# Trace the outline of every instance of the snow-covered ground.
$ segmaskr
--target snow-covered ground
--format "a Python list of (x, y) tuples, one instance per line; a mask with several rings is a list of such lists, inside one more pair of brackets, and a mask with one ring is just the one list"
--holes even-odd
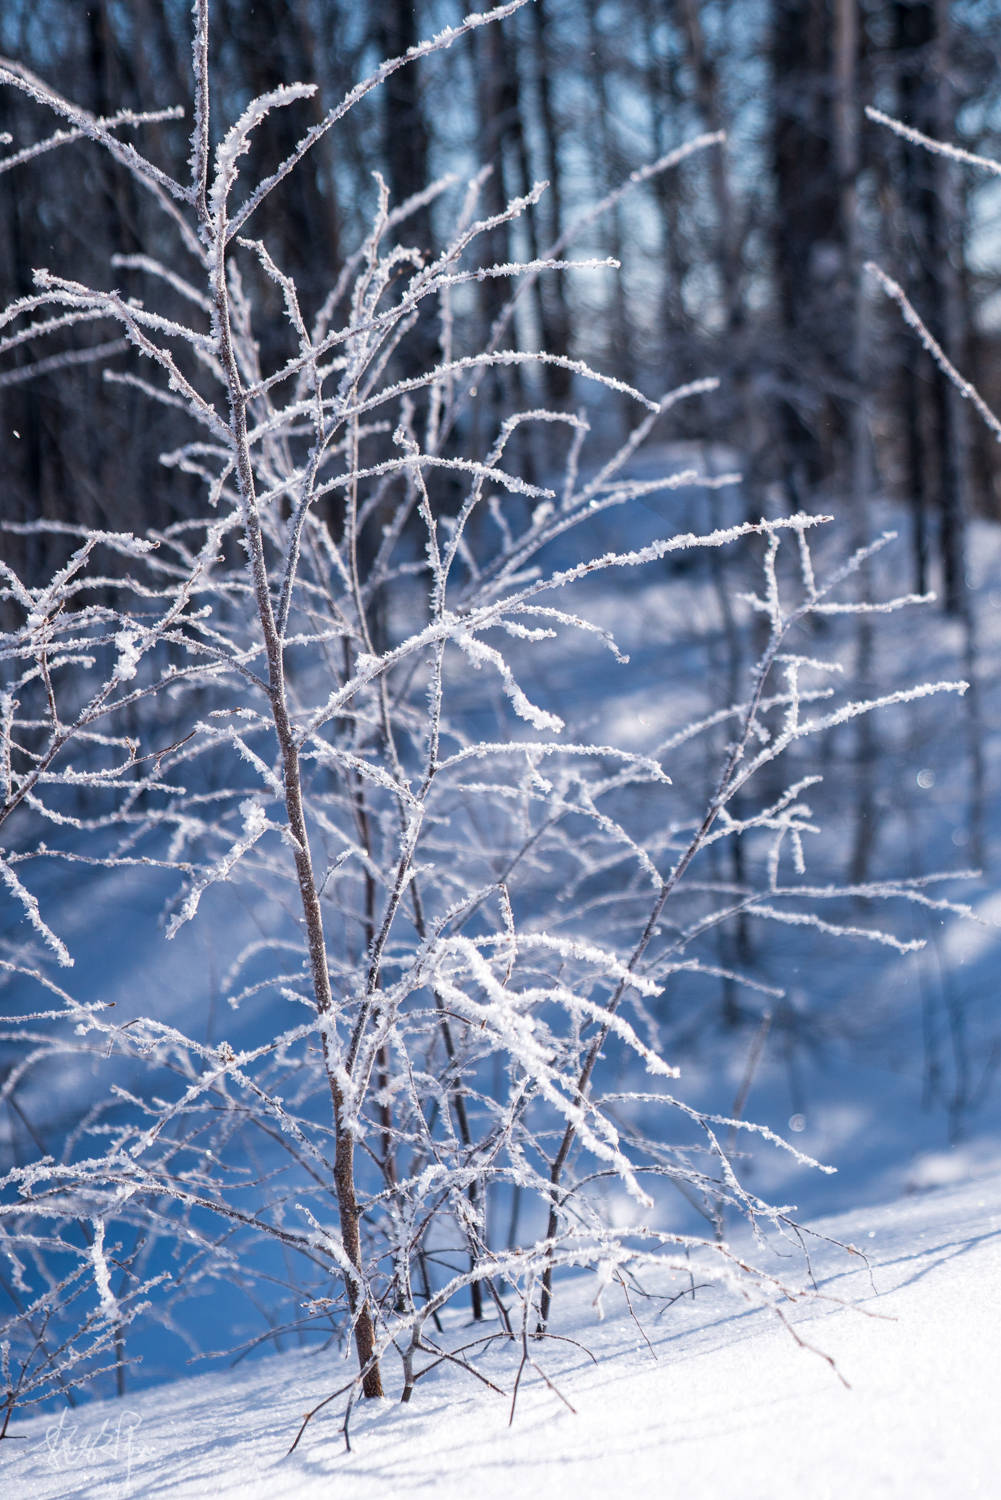
[[(305, 1411), (339, 1383), (344, 1372), (336, 1353), (271, 1357), (251, 1367), (191, 1378), (112, 1402), (14, 1424), (18, 1437), (0, 1448), (0, 1491), (11, 1500), (124, 1500), (127, 1496), (216, 1497), (348, 1497), (359, 1500), (432, 1493), (440, 1500), (538, 1495), (586, 1500), (643, 1495), (815, 1500), (896, 1496), (917, 1500), (995, 1495), (1001, 1468), (997, 1334), (1001, 1321), (1001, 1167), (958, 1184), (818, 1223), (813, 1227), (864, 1250), (870, 1269), (842, 1250), (817, 1242), (812, 1264), (822, 1299), (792, 1310), (801, 1345), (765, 1310), (740, 1311), (721, 1291), (634, 1303), (636, 1321), (608, 1294), (605, 1320), (595, 1321), (593, 1280), (582, 1278), (564, 1293), (558, 1328), (578, 1343), (548, 1342), (530, 1349), (556, 1390), (529, 1368), (510, 1425), (511, 1393), (521, 1356), (520, 1345), (498, 1340), (479, 1365), (505, 1395), (495, 1394), (460, 1371), (442, 1365), (417, 1386), (409, 1406), (387, 1398), (354, 1413), (346, 1452), (338, 1403), (314, 1419), (294, 1456), (285, 1457)], [(456, 1344), (474, 1335), (455, 1325)]]

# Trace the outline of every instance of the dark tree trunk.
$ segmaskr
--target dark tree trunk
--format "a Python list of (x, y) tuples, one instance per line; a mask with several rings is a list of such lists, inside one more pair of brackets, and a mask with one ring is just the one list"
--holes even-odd
[(774, 104), (770, 147), (776, 211), (771, 232), (779, 339), (777, 423), (783, 484), (794, 507), (804, 505), (809, 491), (830, 471), (840, 435), (841, 417), (830, 395), (832, 364), (843, 342), (831, 298), (832, 288), (843, 267), (832, 111), (833, 29), (828, 0), (773, 0), (770, 52)]

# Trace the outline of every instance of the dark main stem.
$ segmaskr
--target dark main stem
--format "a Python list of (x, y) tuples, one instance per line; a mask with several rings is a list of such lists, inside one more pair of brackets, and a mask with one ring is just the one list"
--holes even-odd
[(270, 705), (283, 764), (286, 808), (306, 931), (316, 1009), (321, 1023), (322, 1048), (333, 1104), (335, 1135), (334, 1181), (344, 1247), (355, 1274), (345, 1279), (365, 1397), (380, 1397), (383, 1393), (371, 1308), (363, 1294), (360, 1215), (355, 1187), (353, 1137), (345, 1126), (343, 1093), (336, 1079), (324, 1023), (334, 1010), (319, 898), (315, 882), (303, 801), (298, 751), (287, 706), (282, 645), (272, 607), (248, 441), (246, 401), (232, 344), (224, 263), (220, 253), (216, 273), (215, 300), (220, 351), (228, 385), (238, 482), (245, 509), (245, 525), (253, 574), (256, 601), (268, 660)]

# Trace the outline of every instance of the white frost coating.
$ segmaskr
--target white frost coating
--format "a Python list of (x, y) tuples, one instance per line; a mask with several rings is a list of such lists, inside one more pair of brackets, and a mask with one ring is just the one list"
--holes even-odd
[(108, 1316), (113, 1316), (117, 1311), (117, 1301), (111, 1288), (110, 1271), (104, 1251), (105, 1227), (104, 1220), (92, 1219), (91, 1224), (93, 1235), (90, 1250), (95, 1284), (97, 1288), (102, 1312)]
[(615, 760), (643, 771), (645, 775), (668, 786), (672, 782), (656, 760), (609, 745), (578, 743), (514, 741), (496, 742), (482, 742), (462, 750), (438, 762), (438, 770), (444, 770), (471, 760), (492, 756), (529, 755), (533, 757), (564, 756)]
[(513, 1008), (500, 982), (473, 944), (459, 938), (458, 943), (465, 947), (470, 974), (488, 995), (488, 1004), (482, 1005), (440, 971), (436, 976), (436, 986), (444, 998), (461, 1014), (466, 1013), (475, 1023), (493, 1031), (513, 1058), (523, 1067), (541, 1094), (575, 1130), (585, 1147), (615, 1170), (629, 1194), (644, 1208), (652, 1207), (652, 1199), (639, 1183), (634, 1166), (621, 1148), (618, 1133), (611, 1121), (599, 1112), (591, 1113), (570, 1097), (567, 1082), (551, 1066), (545, 1041), (536, 1036), (533, 1018)]
[(239, 805), (244, 821), (243, 837), (234, 843), (224, 857), (202, 875), (196, 882), (186, 897), (178, 913), (174, 915), (167, 926), (166, 935), (168, 940), (173, 938), (181, 926), (194, 917), (205, 890), (214, 883), (227, 880), (236, 864), (258, 841), (269, 827), (275, 827), (268, 820), (262, 804), (253, 799), (247, 799)]
[(259, 184), (231, 218), (230, 233), (235, 233), (271, 191), (323, 136), (365, 96), (401, 67), (431, 53), (446, 49), (471, 30), (494, 23), (512, 14), (523, 6), (528, 0), (510, 0), (488, 12), (470, 14), (457, 26), (445, 28), (430, 40), (410, 48), (404, 55), (384, 62), (374, 73), (357, 85), (318, 124), (311, 128), (277, 170)]
[(195, 725), (196, 733), (218, 740), (225, 740), (233, 745), (241, 760), (252, 767), (266, 787), (279, 802), (283, 801), (284, 789), (281, 781), (276, 773), (246, 742), (233, 726), (227, 726), (222, 730), (200, 721)]
[(218, 146), (215, 154), (214, 175), (209, 197), (210, 211), (219, 224), (224, 224), (227, 198), (237, 174), (237, 164), (240, 158), (249, 148), (251, 134), (274, 108), (283, 107), (300, 100), (312, 97), (316, 92), (316, 85), (297, 84), (283, 85), (252, 100)]
[(969, 683), (959, 680), (926, 683), (870, 699), (845, 704), (841, 708), (819, 720), (811, 720), (799, 725), (796, 731), (796, 738), (811, 735), (843, 723), (851, 719), (884, 707), (912, 702), (922, 698), (943, 693), (952, 693), (962, 696), (968, 691)]
[(887, 127), (907, 141), (919, 145), (932, 152), (966, 164), (980, 167), (996, 175), (1001, 175), (1001, 162), (966, 150), (933, 138), (872, 106), (865, 106), (865, 113), (868, 118)]
[(114, 644), (119, 654), (115, 668), (115, 675), (119, 681), (128, 681), (135, 677), (141, 657), (141, 637), (136, 631), (125, 629), (115, 636)]
[(74, 961), (66, 947), (46, 923), (42, 917), (37, 899), (24, 887), (7, 861), (0, 857), (0, 877), (9, 890), (22, 906), (28, 920), (54, 954), (59, 964), (64, 967), (72, 967)]
[(1001, 441), (1001, 422), (988, 406), (974, 386), (961, 375), (927, 327), (907, 297), (902, 287), (873, 262), (867, 262), (865, 269), (877, 277), (884, 290), (899, 306), (906, 323), (915, 330), (921, 341), (936, 363), (964, 399), (968, 399), (997, 440)]
[(866, 928), (851, 924), (840, 924), (828, 922), (811, 912), (789, 911), (757, 903), (749, 903), (746, 908), (750, 915), (768, 919), (787, 925), (811, 927), (828, 934), (855, 937), (890, 947), (901, 953), (917, 952), (925, 946), (925, 939), (902, 940), (891, 934), (878, 929)]
[(519, 717), (531, 723), (537, 729), (559, 733), (564, 727), (564, 722), (559, 716), (542, 709), (532, 703), (518, 684), (506, 662), (499, 652), (465, 631), (455, 631), (453, 640), (475, 667), (479, 668), (486, 664), (492, 666), (500, 676), (504, 690)]

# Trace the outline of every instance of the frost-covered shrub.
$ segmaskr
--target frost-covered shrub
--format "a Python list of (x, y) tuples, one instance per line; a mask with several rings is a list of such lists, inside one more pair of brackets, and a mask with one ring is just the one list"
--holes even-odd
[[(381, 1395), (387, 1353), (401, 1356), (404, 1398), (439, 1346), (444, 1308), (460, 1299), (512, 1336), (548, 1327), (557, 1271), (582, 1264), (623, 1285), (646, 1268), (693, 1266), (775, 1300), (786, 1291), (731, 1251), (721, 1236), (672, 1228), (670, 1202), (679, 1187), (719, 1227), (725, 1209), (781, 1232), (788, 1220), (738, 1181), (728, 1139), (758, 1126), (701, 1113), (673, 1090), (677, 1059), (662, 1056), (654, 1001), (676, 975), (721, 976), (710, 935), (740, 913), (856, 935), (820, 914), (839, 891), (807, 883), (802, 835), (814, 831), (805, 778), (782, 767), (803, 740), (881, 705), (963, 685), (923, 684), (860, 703), (837, 690), (801, 626), (815, 616), (864, 609), (849, 587), (867, 551), (818, 581), (810, 543), (824, 516), (742, 521), (589, 556), (575, 537), (596, 516), (700, 480), (693, 472), (634, 478), (636, 455), (676, 402), (710, 381), (651, 399), (567, 357), (509, 347), (510, 306), (486, 348), (466, 348), (456, 295), (485, 276), (525, 283), (566, 263), (482, 264), (478, 244), (497, 221), (477, 217), (478, 179), (457, 200), (450, 242), (436, 255), (407, 244), (408, 216), (455, 187), (446, 183), (393, 206), (382, 188), (369, 235), (313, 310), (253, 233), (254, 211), (343, 113), (405, 59), (386, 64), (321, 122), (265, 181), (245, 186), (239, 168), (251, 135), (311, 92), (298, 83), (255, 100), (212, 147), (208, 74), (208, 5), (200, 0), (194, 36), (195, 107), (188, 175), (176, 177), (121, 139), (121, 123), (100, 122), (12, 66), (0, 74), (113, 157), (159, 203), (177, 239), (176, 259), (121, 257), (114, 274), (142, 279), (142, 298), (35, 271), (36, 292), (4, 313), (5, 349), (81, 323), (115, 323), (141, 358), (112, 376), (185, 413), (192, 433), (163, 463), (202, 484), (201, 511), (159, 532), (108, 533), (43, 523), (66, 536), (66, 564), (41, 588), (3, 569), (5, 676), (0, 708), (4, 885), (38, 939), (11, 945), (3, 964), (15, 1003), (4, 1097), (13, 1112), (32, 1079), (87, 1065), (99, 1081), (87, 1112), (8, 1174), (0, 1224), (10, 1266), (6, 1405), (55, 1394), (80, 1371), (125, 1358), (136, 1313), (181, 1327), (185, 1299), (234, 1283), (264, 1312), (254, 1343), (292, 1330), (354, 1338), (357, 1369), (345, 1391)], [(622, 747), (571, 723), (536, 664), (562, 660), (578, 638), (623, 662), (614, 634), (589, 617), (597, 578), (631, 578), (671, 556), (754, 542), (761, 581), (746, 603), (761, 646), (739, 700), (675, 729), (653, 755)], [(170, 872), (177, 878), (164, 936), (173, 940), (227, 884), (242, 883), (257, 931), (220, 935), (230, 1040), (178, 1024), (177, 1017), (79, 1002), (43, 968), (39, 947), (68, 968), (70, 949), (31, 891), (30, 865), (43, 852), (107, 872)], [(613, 391), (636, 405), (633, 435), (613, 456), (589, 461), (586, 411), (483, 411), (484, 452), (456, 447), (491, 367), (561, 363), (579, 391)], [(765, 847), (760, 884), (736, 892), (697, 873), (716, 844), (741, 836)], [(431, 308), (439, 320), (439, 359), (424, 375), (396, 377), (393, 356)], [(562, 459), (541, 484), (518, 472), (519, 439), (535, 425), (562, 437)], [(289, 351), (273, 369), (259, 363), (264, 288), (281, 296)], [(728, 741), (708, 790), (678, 771), (688, 748), (723, 725)], [(425, 53), (507, 15), (510, 5), (434, 38)], [(918, 881), (867, 890), (926, 900)], [(572, 711), (594, 717), (594, 688)]]

